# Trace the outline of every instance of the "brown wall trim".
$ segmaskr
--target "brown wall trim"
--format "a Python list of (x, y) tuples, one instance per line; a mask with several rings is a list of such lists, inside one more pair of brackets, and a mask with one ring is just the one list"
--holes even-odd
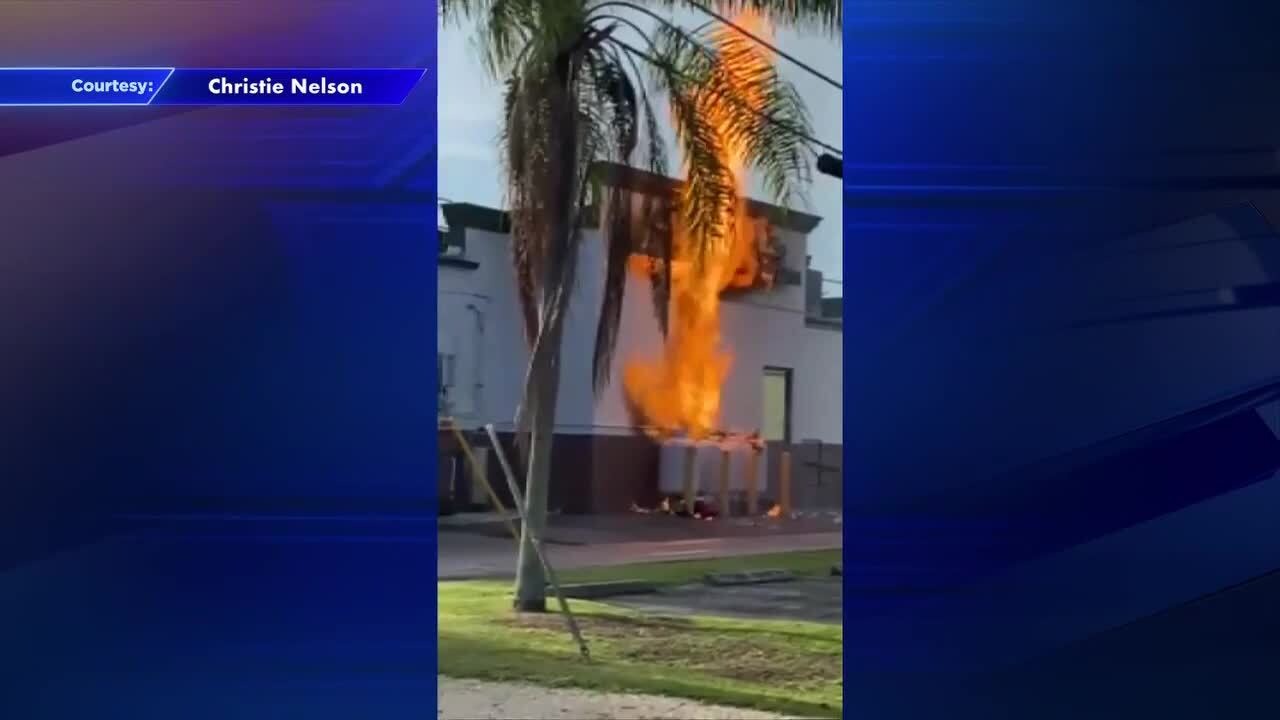
[[(626, 512), (635, 504), (650, 507), (658, 503), (658, 447), (646, 437), (633, 435), (556, 434), (552, 451), (552, 481), (548, 501), (550, 511), (572, 514)], [(440, 435), (440, 477), (438, 488), (442, 498), (453, 498), (454, 510), (462, 510), (472, 496), (470, 473), (462, 463), (452, 433)], [(512, 508), (512, 499), (498, 461), (489, 454), (486, 477), (505, 508)], [(517, 468), (517, 479), (523, 491), (524, 477), (519, 472), (519, 457), (512, 432), (499, 432), (499, 438), (507, 457)], [(474, 448), (490, 448), (488, 437), (473, 435), (467, 438)], [(484, 496), (481, 489), (474, 497)], [(454, 473), (452, 479), (448, 475), (452, 468)]]
[[(553, 475), (548, 504), (550, 511), (568, 514), (626, 513), (635, 505), (650, 508), (662, 501), (658, 490), (659, 447), (646, 437), (635, 435), (556, 434), (551, 458)], [(767, 506), (779, 498), (779, 468), (783, 451), (792, 452), (792, 506), (799, 511), (837, 511), (843, 507), (843, 446), (835, 443), (774, 443), (768, 445), (767, 476), (761, 486), (761, 501)], [(465, 510), (473, 482), (450, 433), (440, 435), (440, 473), (438, 486), (443, 508), (451, 505), (454, 512)], [(490, 455), (486, 477), (506, 509), (512, 509), (512, 500), (498, 462)], [(519, 463), (513, 435), (505, 431), (498, 436), (510, 461)], [(474, 448), (489, 448), (489, 439), (481, 434), (468, 437)], [(474, 498), (486, 497), (481, 489), (475, 490)], [(522, 489), (524, 477), (517, 475)]]

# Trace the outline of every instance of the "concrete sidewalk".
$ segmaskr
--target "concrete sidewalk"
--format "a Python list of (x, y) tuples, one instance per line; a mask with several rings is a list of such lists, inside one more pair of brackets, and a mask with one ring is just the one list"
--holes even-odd
[[(833, 532), (842, 532), (843, 514), (835, 511), (812, 512), (797, 512), (788, 518), (748, 517), (738, 516), (705, 521), (665, 514), (640, 512), (576, 515), (553, 514), (548, 517), (544, 540), (551, 545), (603, 544), (636, 541), (658, 541), (748, 537), (766, 537)], [(439, 517), (437, 521), (440, 532), (458, 532), (506, 538), (510, 533), (506, 520), (519, 526), (518, 514), (488, 512), (459, 514)]]
[(693, 701), (659, 696), (593, 692), (582, 690), (554, 689), (508, 683), (489, 682), (438, 677), (437, 704), (437, 720), (504, 720), (508, 718), (520, 718), (524, 720), (639, 720), (659, 719), (680, 720), (774, 720), (785, 716), (750, 710), (701, 704)]
[[(558, 569), (621, 565), (645, 562), (704, 559), (785, 552), (838, 549), (842, 544), (842, 534), (838, 532), (823, 532), (651, 541), (617, 542), (586, 545), (547, 545), (551, 561)], [(438, 579), (443, 580), (513, 575), (516, 553), (514, 541), (475, 533), (441, 532), (438, 536)]]

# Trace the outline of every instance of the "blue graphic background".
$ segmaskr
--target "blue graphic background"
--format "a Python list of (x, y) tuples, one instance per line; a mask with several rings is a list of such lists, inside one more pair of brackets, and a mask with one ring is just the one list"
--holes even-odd
[(1269, 530), (1280, 506), (1280, 239), (1280, 56), (1271, 35), (1278, 8), (1262, 2), (973, 2), (846, 4), (844, 336), (846, 344), (845, 688), (849, 717), (1041, 718), (1252, 717), (1275, 712), (1268, 673), (1280, 644), (1276, 613), (1280, 536)]
[[(0, 68), (0, 106), (47, 105), (73, 106), (78, 105), (147, 105), (173, 71), (169, 68), (85, 68), (79, 69), (57, 68)], [(109, 83), (113, 81), (123, 84), (136, 84), (135, 92), (124, 88), (116, 90), (85, 92), (83, 83)]]
[[(1276, 398), (1276, 164), (1280, 116), (1273, 4), (1257, 2), (851, 3), (846, 21), (845, 337), (847, 344), (846, 682), (851, 717), (1266, 717), (1278, 628), (1276, 437), (1255, 411)], [(399, 108), (0, 108), (0, 443), (0, 633), (6, 649), (6, 718), (420, 717), (432, 711), (435, 658), (433, 475), (435, 77), (430, 71)], [(436, 7), (407, 0), (212, 1), (197, 3), (11, 3), (0, 25), (0, 66), (431, 67)], [(1190, 219), (1220, 230), (1188, 238), (1114, 283), (1096, 258), (1140, 254), (1129, 234)], [(1259, 259), (1259, 276), (1195, 275), (1171, 285), (1160, 268), (1212, 268), (1193, 249), (1244, 245)], [(1234, 300), (1203, 305), (1175, 298), (1208, 290)], [(1157, 319), (1129, 303), (1164, 308)]]
[[(0, 437), (4, 437), (0, 522), (0, 631), (9, 659), (1, 715), (28, 718), (418, 717), (433, 711), (435, 681), (434, 504), (435, 79), (429, 71), (401, 106), (373, 108), (2, 108), (0, 114), (0, 394)], [(0, 26), (0, 66), (353, 67), (431, 67), (435, 53), (434, 3), (288, 0), (276, 3), (39, 3), (9, 7)]]
[[(426, 73), (422, 68), (12, 68), (0, 68), (0, 107), (160, 105), (241, 105), (348, 106), (401, 104)], [(295, 92), (294, 80), (303, 83), (302, 91)], [(255, 87), (254, 93), (236, 85)]]
[[(285, 68), (225, 69), (195, 69), (179, 68), (157, 95), (153, 104), (164, 105), (393, 105), (402, 103), (424, 75), (422, 69), (400, 68), (355, 69), (351, 68), (324, 69), (320, 68), (294, 69)], [(224, 78), (229, 82), (256, 83), (260, 81), (273, 81), (283, 84), (283, 94), (214, 94), (209, 87), (210, 81)], [(294, 79), (311, 83), (334, 83), (357, 84), (361, 86), (360, 94), (294, 94), (291, 86)]]

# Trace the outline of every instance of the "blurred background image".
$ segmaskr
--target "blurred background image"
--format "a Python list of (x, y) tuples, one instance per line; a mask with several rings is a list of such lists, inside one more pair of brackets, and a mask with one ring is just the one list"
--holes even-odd
[[(426, 578), (434, 553), (430, 434), (434, 207), (433, 74), (398, 108), (0, 108), (0, 436), (5, 437), (0, 470), (0, 584), (15, 717), (244, 717), (339, 713), (385, 718), (430, 703), (433, 592)], [(217, 2), (9, 2), (0, 7), (0, 63), (7, 66), (422, 67), (435, 56), (432, 7), (410, 2), (284, 2), (267, 5)]]

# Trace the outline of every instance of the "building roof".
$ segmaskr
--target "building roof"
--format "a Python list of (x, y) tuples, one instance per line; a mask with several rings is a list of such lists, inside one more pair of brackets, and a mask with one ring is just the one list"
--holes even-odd
[[(597, 162), (592, 169), (603, 184), (614, 185), (635, 192), (658, 195), (675, 193), (680, 187), (682, 181), (616, 163), (606, 162)], [(746, 202), (748, 213), (753, 216), (767, 218), (774, 226), (805, 234), (810, 233), (821, 221), (821, 217), (748, 198)]]
[[(593, 171), (602, 183), (645, 194), (671, 194), (680, 188), (680, 181), (616, 163), (599, 162), (593, 166)], [(499, 233), (510, 232), (511, 224), (509, 212), (470, 203), (443, 203), (441, 208), (449, 228), (469, 228)], [(774, 226), (805, 234), (810, 233), (821, 221), (820, 217), (751, 199), (747, 199), (747, 212), (753, 216), (767, 218)], [(588, 222), (589, 227), (596, 227), (596, 219), (593, 213)]]

